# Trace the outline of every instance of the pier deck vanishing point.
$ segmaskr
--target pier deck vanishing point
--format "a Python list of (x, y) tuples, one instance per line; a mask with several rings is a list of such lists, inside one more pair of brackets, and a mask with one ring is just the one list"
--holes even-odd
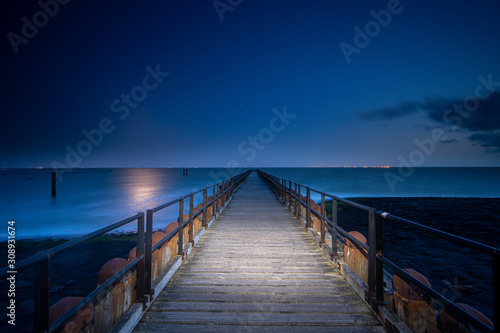
[(385, 332), (385, 329), (332, 263), (324, 256), (302, 225), (285, 206), (280, 203), (271, 189), (254, 171), (241, 186), (233, 199), (196, 246), (191, 254), (137, 325), (134, 332), (306, 332)]

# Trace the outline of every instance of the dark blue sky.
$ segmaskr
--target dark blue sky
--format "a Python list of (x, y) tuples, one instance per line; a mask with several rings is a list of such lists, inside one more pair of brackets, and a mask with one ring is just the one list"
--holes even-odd
[(200, 1), (108, 1), (95, 4), (79, 0), (41, 0), (42, 5), (34, 1), (9, 1), (1, 3), (2, 41), (0, 167), (54, 166), (89, 167), (276, 166), (327, 166), (398, 165), (405, 161), (415, 166), (500, 166), (500, 2), (491, 0), (469, 1), (258, 1), (242, 0)]

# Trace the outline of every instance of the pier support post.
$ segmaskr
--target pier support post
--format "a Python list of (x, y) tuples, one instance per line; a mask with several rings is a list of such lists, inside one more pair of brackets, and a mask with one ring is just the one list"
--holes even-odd
[(145, 293), (151, 295), (152, 269), (152, 238), (153, 212), (151, 209), (147, 210), (146, 223), (146, 229), (145, 250)]
[(212, 209), (214, 217), (216, 217), (216, 215), (218, 212), (218, 200), (217, 195), (218, 197), (217, 185), (213, 185), (213, 207)]
[(179, 255), (183, 255), (184, 237), (183, 218), (183, 214), (184, 200), (182, 197), (179, 201), (179, 213), (178, 224), (180, 227), (180, 229), (178, 233), (178, 253)]
[(54, 197), (56, 196), (56, 173), (54, 172), (52, 172), (51, 177), (51, 196)]
[[(137, 290), (137, 301), (143, 303), (143, 307), (145, 304), (145, 280), (144, 276), (145, 268), (145, 260), (144, 258), (137, 264), (137, 277), (138, 281)], [(144, 254), (144, 214), (137, 219), (138, 240), (137, 241), (137, 258)]]
[(33, 331), (36, 332), (49, 332), (49, 319), (50, 297), (50, 257), (49, 253), (45, 252), (46, 258), (35, 266), (34, 297), (34, 310), (35, 308)]
[(494, 316), (494, 321), (495, 333), (500, 332), (500, 253), (497, 248), (493, 256), (493, 298), (494, 302), (493, 307)]
[(292, 192), (292, 185), (290, 180), (289, 179), (288, 188), (288, 195), (289, 203), (289, 207), (291, 207), (293, 201)]
[(203, 190), (203, 217), (202, 226), (206, 228), (207, 226), (207, 188), (206, 186)]
[(370, 300), (370, 304), (374, 304), (374, 298), (376, 297), (375, 292), (375, 272), (376, 250), (376, 241), (375, 218), (375, 209), (370, 207), (369, 214), (369, 236), (368, 241), (369, 245), (368, 258), (368, 283)]
[(191, 221), (189, 223), (189, 240), (188, 240), (192, 245), (194, 248), (194, 230), (193, 211), (193, 206), (194, 202), (193, 193), (191, 193), (190, 196), (189, 213), (189, 217)]
[(369, 231), (368, 274), (368, 280), (369, 292), (372, 306), (376, 308), (378, 305), (383, 303), (383, 267), (381, 262), (377, 260), (377, 255), (382, 253), (382, 224), (380, 218), (376, 213), (375, 208), (370, 208), (369, 213)]
[(325, 210), (325, 195), (323, 194), (321, 194), (321, 224), (320, 222), (321, 228), (321, 237), (320, 244), (324, 244), (326, 243), (325, 240), (326, 227), (325, 220), (326, 215)]
[(332, 252), (332, 257), (338, 256), (337, 255), (337, 229), (335, 228), (337, 225), (337, 211), (338, 213), (337, 206), (337, 200), (336, 200), (332, 198), (331, 218), (332, 224), (333, 222), (332, 231), (332, 242), (331, 246)]
[(298, 200), (300, 199), (300, 196), (297, 197), (298, 193), (297, 190), (297, 186), (298, 186), (296, 182), (295, 185), (295, 196), (296, 196), (294, 200), (295, 209), (294, 212), (295, 215), (298, 216), (298, 213), (300, 204)]
[(306, 187), (306, 222), (305, 227), (306, 229), (310, 227), (311, 226), (310, 215), (310, 188), (308, 187)]

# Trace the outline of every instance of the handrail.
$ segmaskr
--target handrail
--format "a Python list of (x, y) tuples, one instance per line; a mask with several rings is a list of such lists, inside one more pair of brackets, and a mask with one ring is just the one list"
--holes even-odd
[(385, 213), (381, 213), (377, 213), (388, 220), (396, 222), (413, 228), (436, 236), (442, 238), (459, 245), (464, 246), (482, 253), (487, 255), (494, 256), (496, 251), (500, 250), (491, 246), (474, 241), (455, 235), (433, 228), (423, 225), (417, 223), (397, 216), (387, 215)]
[[(21, 261), (16, 264), (16, 271), (18, 272), (30, 266), (43, 262), (47, 256), (52, 257), (68, 249), (73, 247), (104, 234), (115, 229), (131, 222), (143, 216), (145, 216), (142, 212), (135, 215), (110, 225), (97, 230), (93, 232), (83, 236), (59, 245), (47, 250), (41, 251), (36, 254)], [(0, 270), (0, 279), (8, 275), (9, 268), (5, 267)]]
[(144, 254), (132, 261), (123, 268), (104, 283), (97, 288), (88, 295), (68, 311), (51, 324), (50, 331), (58, 331), (64, 323), (80, 310), (95, 299), (100, 296), (102, 297), (102, 292), (115, 285), (122, 282), (127, 273), (131, 271), (144, 259)]
[[(140, 238), (141, 230), (140, 226), (144, 224), (144, 213), (139, 213), (135, 215), (97, 230), (88, 234), (36, 254), (19, 262), (15, 267), (15, 271), (18, 272), (30, 267), (35, 266), (34, 301), (33, 307), (34, 309), (34, 317), (33, 332), (51, 332), (56, 330), (64, 323), (57, 321), (50, 326), (49, 321), (50, 293), (49, 283), (50, 277), (50, 259), (58, 254), (85, 242), (91, 240), (131, 222), (137, 221), (138, 226), (137, 230)], [(0, 270), (0, 279), (8, 275), (10, 270), (8, 266)], [(81, 308), (79, 304), (85, 301), (85, 305), (91, 300), (88, 296), (76, 305)], [(114, 281), (121, 277), (118, 272), (114, 277)], [(69, 315), (76, 313), (75, 306)], [(139, 262), (133, 262), (135, 268)], [(144, 230), (142, 227), (142, 235)]]
[[(252, 170), (248, 170), (244, 172), (220, 182), (209, 186), (148, 210), (146, 216), (146, 234), (144, 230), (145, 213), (141, 212), (90, 233), (49, 249), (40, 252), (15, 264), (16, 273), (30, 267), (35, 266), (34, 301), (34, 315), (33, 332), (54, 332), (61, 328), (65, 322), (90, 302), (94, 302), (97, 298), (102, 296), (102, 292), (122, 281), (125, 275), (132, 270), (138, 270), (137, 300), (144, 302), (147, 294), (151, 295), (151, 263), (152, 253), (178, 234), (179, 238), (179, 254), (183, 251), (184, 243), (182, 238), (183, 230), (189, 223), (191, 238), (193, 234), (193, 221), (198, 215), (203, 214), (204, 227), (206, 227), (207, 209), (211, 205), (216, 208), (218, 199), (222, 198), (225, 204), (232, 197), (233, 193), (246, 178)], [(50, 271), (50, 259), (55, 256), (78, 245), (89, 241), (134, 221), (137, 221), (137, 231), (138, 237), (136, 258), (60, 317), (51, 324), (49, 324), (50, 291), (49, 287)], [(152, 219), (153, 213), (170, 206), (179, 202), (179, 217), (180, 225), (152, 247)], [(193, 214), (193, 196), (203, 191), (203, 208)], [(190, 218), (183, 222), (183, 203), (186, 198), (190, 198)], [(0, 269), (0, 280), (14, 271), (8, 266)], [(207, 194), (208, 188), (213, 188), (213, 199), (207, 202)]]
[[(444, 306), (484, 332), (500, 332), (500, 249), (420, 224), (416, 222), (376, 210), (375, 208), (362, 205), (343, 198), (299, 184), (290, 180), (280, 178), (258, 169), (259, 174), (270, 184), (273, 190), (284, 203), (287, 199), (286, 194), (292, 200), (289, 204), (295, 204), (295, 212), (300, 219), (300, 204), (306, 208), (306, 228), (310, 227), (310, 213), (316, 215), (322, 222), (321, 237), (324, 242), (324, 232), (327, 225), (331, 227), (332, 235), (332, 253), (336, 255), (337, 232), (353, 243), (357, 248), (368, 251), (368, 290), (370, 297), (370, 305), (375, 309), (384, 303), (383, 284), (383, 264), (390, 266), (403, 280), (411, 282), (420, 287), (432, 296), (443, 300)], [(473, 316), (434, 290), (423, 284), (383, 256), (382, 251), (382, 218), (417, 229), (421, 231), (491, 256), (493, 264), (494, 327), (490, 327)], [(368, 246), (353, 237), (336, 224), (336, 208), (337, 202), (342, 202), (359, 209), (369, 212), (369, 235)], [(310, 191), (321, 194), (322, 212), (318, 212), (310, 206)], [(332, 217), (333, 222), (327, 218), (324, 212), (324, 205), (325, 197), (332, 198), (332, 207), (335, 207), (335, 212)], [(301, 188), (305, 188), (307, 192), (306, 202), (301, 199)]]

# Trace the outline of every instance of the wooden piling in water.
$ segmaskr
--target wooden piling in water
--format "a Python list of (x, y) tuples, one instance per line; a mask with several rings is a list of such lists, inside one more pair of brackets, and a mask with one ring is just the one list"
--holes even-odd
[(51, 177), (51, 196), (54, 197), (56, 196), (56, 173), (54, 172), (52, 172)]

